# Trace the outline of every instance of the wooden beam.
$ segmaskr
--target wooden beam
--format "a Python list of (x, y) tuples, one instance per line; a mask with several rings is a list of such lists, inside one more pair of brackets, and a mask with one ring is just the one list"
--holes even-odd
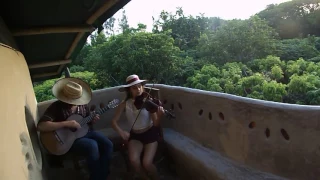
[[(98, 9), (92, 16), (87, 19), (86, 23), (90, 25), (96, 21), (99, 17), (109, 9), (120, 0), (108, 0), (105, 4)], [(65, 59), (69, 59), (74, 50), (81, 39), (83, 37), (84, 33), (85, 32), (82, 32), (78, 33), (72, 44), (69, 49), (65, 57)]]
[(45, 67), (60, 65), (65, 64), (71, 63), (71, 60), (57, 60), (59, 61), (44, 62), (46, 63), (33, 64), (28, 66), (30, 70), (31, 69)]
[(66, 64), (61, 64), (57, 72), (59, 75), (61, 73), (65, 65)]
[(66, 64), (61, 64), (59, 68), (56, 72), (45, 73), (33, 75), (32, 78), (39, 78), (43, 77), (52, 76), (59, 75), (63, 69), (65, 65)]
[(62, 33), (69, 33), (88, 32), (92, 32), (94, 29), (95, 28), (90, 25), (82, 25), (78, 26), (69, 26), (51, 27), (45, 27), (25, 29), (15, 29), (11, 30), (11, 32), (13, 35), (14, 36), (19, 36), (36, 35), (43, 34)]
[(49, 73), (37, 74), (32, 76), (32, 78), (38, 78), (50, 76), (58, 75), (58, 73), (56, 72), (51, 72)]
[(86, 23), (91, 25), (93, 23), (104, 13), (118, 2), (120, 0), (108, 0), (105, 4), (98, 9), (86, 22)]
[(65, 59), (69, 59), (71, 56), (71, 55), (79, 42), (83, 36), (84, 34), (85, 33), (81, 32), (79, 33), (78, 33), (72, 44), (69, 49), (65, 57)]

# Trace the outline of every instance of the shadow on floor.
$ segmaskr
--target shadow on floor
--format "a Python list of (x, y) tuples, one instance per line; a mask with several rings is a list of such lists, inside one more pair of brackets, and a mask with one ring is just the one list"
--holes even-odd
[[(58, 180), (56, 179), (63, 180), (89, 180), (89, 176), (84, 164), (82, 166), (80, 170), (75, 170), (72, 164), (69, 163), (65, 164), (64, 162), (64, 168), (50, 168), (48, 171), (48, 180)], [(114, 152), (113, 157), (110, 168), (111, 172), (110, 176), (108, 180), (125, 180), (130, 179), (130, 175), (127, 171), (126, 164), (124, 159), (120, 152)], [(157, 166), (159, 172), (160, 178), (162, 180), (179, 180), (179, 179), (175, 171), (175, 167), (170, 157), (169, 156), (165, 156), (162, 161), (161, 161), (155, 165)]]

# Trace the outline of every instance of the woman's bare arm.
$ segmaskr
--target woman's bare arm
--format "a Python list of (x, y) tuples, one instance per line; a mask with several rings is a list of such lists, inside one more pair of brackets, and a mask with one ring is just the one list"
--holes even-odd
[(123, 112), (123, 111), (125, 107), (125, 101), (121, 102), (119, 106), (116, 109), (115, 115), (114, 116), (112, 120), (112, 127), (118, 134), (122, 134), (120, 133), (123, 132), (123, 130), (118, 126), (118, 122), (122, 112)]
[(153, 121), (154, 126), (159, 126), (160, 124), (159, 118), (160, 119), (158, 116), (157, 112), (153, 113), (150, 113), (152, 121)]
[(164, 113), (163, 107), (159, 107), (157, 112), (153, 113), (150, 113), (152, 120), (155, 126), (159, 126), (160, 124), (160, 120), (162, 116)]

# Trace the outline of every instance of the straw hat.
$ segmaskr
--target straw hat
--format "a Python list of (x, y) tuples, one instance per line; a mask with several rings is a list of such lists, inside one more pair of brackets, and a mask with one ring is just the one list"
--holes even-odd
[(122, 85), (119, 89), (120, 93), (121, 92), (125, 91), (125, 88), (141, 83), (143, 85), (145, 85), (147, 81), (148, 80), (140, 80), (138, 76), (138, 75), (133, 74), (133, 75), (128, 76), (126, 79), (126, 85)]
[(92, 96), (92, 92), (90, 86), (85, 82), (80, 79), (76, 78), (64, 78), (59, 80), (54, 84), (54, 85), (52, 89), (53, 95), (59, 100), (66, 103), (74, 105), (81, 105), (88, 104), (91, 100)]

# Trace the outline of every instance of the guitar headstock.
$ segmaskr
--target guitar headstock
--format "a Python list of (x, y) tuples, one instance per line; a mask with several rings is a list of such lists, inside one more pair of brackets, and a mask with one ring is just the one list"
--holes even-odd
[(109, 109), (117, 107), (119, 105), (120, 101), (119, 99), (113, 99), (113, 100), (109, 102), (107, 106)]

